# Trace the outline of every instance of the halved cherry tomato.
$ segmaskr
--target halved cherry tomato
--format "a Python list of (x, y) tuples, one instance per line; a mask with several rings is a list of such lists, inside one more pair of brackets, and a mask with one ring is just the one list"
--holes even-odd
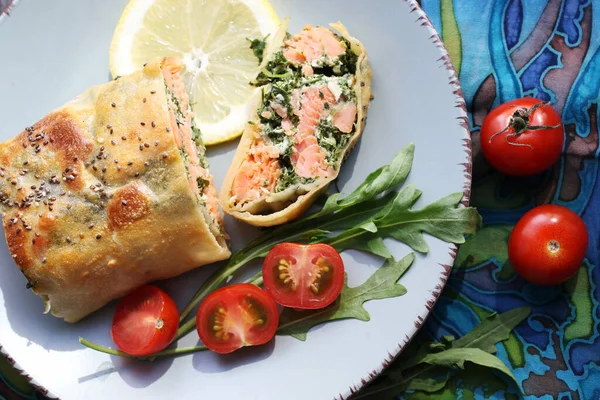
[(508, 244), (508, 251), (509, 259), (516, 272), (528, 281), (541, 285), (555, 285), (565, 281), (574, 275), (581, 266), (586, 253), (588, 242), (588, 231), (583, 221), (577, 214), (565, 207), (551, 204), (536, 207), (526, 213), (516, 224), (510, 236)]
[(294, 243), (281, 243), (272, 248), (266, 257), (263, 266), (263, 277), (265, 289), (278, 304), (289, 307), (300, 309), (316, 309), (326, 307), (335, 301), (342, 291), (344, 283), (344, 266), (343, 261), (338, 252), (332, 247), (326, 244), (303, 245)]
[(196, 327), (201, 340), (206, 347), (215, 352), (223, 354), (230, 353), (242, 347), (265, 344), (274, 337), (279, 321), (279, 315), (277, 306), (264, 290), (252, 284), (243, 283), (224, 287), (213, 292), (205, 298), (198, 310), (196, 320)]
[(149, 355), (162, 350), (169, 345), (177, 332), (179, 321), (179, 314), (176, 304), (168, 294), (156, 286), (146, 285), (135, 290), (123, 298), (117, 306), (112, 324), (111, 335), (116, 346), (124, 352), (134, 355), (142, 356)]
[(563, 126), (560, 116), (551, 105), (538, 99), (526, 97), (504, 103), (493, 109), (486, 117), (481, 127), (480, 140), (484, 155), (490, 164), (498, 170), (508, 175), (521, 176), (539, 174), (551, 166), (559, 159), (564, 143), (564, 133)]

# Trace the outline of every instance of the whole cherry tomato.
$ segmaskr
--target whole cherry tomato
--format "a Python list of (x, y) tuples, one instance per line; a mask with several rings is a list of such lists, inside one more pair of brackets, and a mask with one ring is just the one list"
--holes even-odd
[(141, 356), (149, 355), (162, 350), (170, 344), (177, 331), (179, 323), (179, 314), (176, 304), (168, 294), (156, 286), (146, 285), (135, 290), (126, 296), (118, 303), (112, 324), (111, 335), (116, 346), (124, 352), (129, 354)]
[(517, 273), (530, 282), (541, 285), (555, 285), (565, 281), (574, 275), (581, 266), (586, 253), (588, 242), (588, 231), (582, 219), (574, 212), (563, 206), (549, 204), (536, 207), (525, 214), (516, 224), (509, 238), (508, 247), (509, 260)]
[(563, 148), (564, 140), (564, 130), (560, 116), (549, 104), (538, 99), (526, 97), (507, 102), (493, 109), (487, 116), (482, 124), (480, 136), (482, 150), (486, 159), (496, 169), (508, 175), (519, 176), (532, 175), (540, 173), (552, 166), (559, 158)]

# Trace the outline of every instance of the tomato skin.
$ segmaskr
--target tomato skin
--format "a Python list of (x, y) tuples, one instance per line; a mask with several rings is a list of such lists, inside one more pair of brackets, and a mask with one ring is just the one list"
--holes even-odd
[[(509, 259), (516, 272), (529, 282), (546, 286), (559, 284), (567, 280), (575, 274), (581, 266), (586, 253), (588, 242), (588, 231), (583, 221), (577, 214), (565, 207), (551, 204), (536, 207), (525, 214), (516, 224), (509, 238), (508, 247), (508, 253)], [(559, 243), (559, 248), (553, 247), (551, 241)]]
[(265, 289), (278, 304), (297, 309), (317, 309), (326, 307), (335, 301), (342, 291), (344, 284), (344, 264), (340, 255), (332, 246), (325, 244), (316, 244), (304, 245), (293, 243), (281, 243), (272, 248), (267, 255), (263, 264), (263, 277)]
[(554, 164), (559, 158), (563, 148), (564, 140), (564, 130), (560, 116), (553, 107), (548, 104), (541, 106), (532, 112), (529, 118), (528, 126), (558, 126), (553, 128), (538, 130), (528, 129), (516, 136), (508, 136), (514, 135), (515, 131), (512, 127), (505, 132), (493, 137), (494, 134), (503, 130), (509, 125), (511, 117), (519, 109), (529, 109), (543, 101), (535, 98), (525, 97), (506, 102), (491, 110), (484, 120), (480, 134), (481, 147), (485, 157), (490, 164), (499, 171), (508, 175), (519, 176), (533, 175), (543, 172)]
[(222, 354), (230, 353), (242, 347), (260, 345), (267, 343), (274, 337), (279, 323), (279, 311), (276, 304), (265, 291), (254, 285), (246, 283), (241, 283), (228, 286), (215, 290), (204, 299), (198, 310), (196, 318), (196, 327), (200, 338), (204, 345), (213, 351)]
[(145, 285), (135, 290), (123, 298), (118, 304), (113, 319), (111, 331), (111, 336), (116, 346), (126, 353), (138, 356), (150, 355), (162, 350), (169, 345), (175, 336), (179, 323), (179, 312), (175, 303), (171, 297), (161, 289), (153, 285)]

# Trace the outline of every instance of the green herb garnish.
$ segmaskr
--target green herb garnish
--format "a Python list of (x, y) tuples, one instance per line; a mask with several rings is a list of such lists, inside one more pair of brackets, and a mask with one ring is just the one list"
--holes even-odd
[(259, 65), (263, 60), (263, 57), (266, 46), (266, 39), (270, 36), (268, 35), (263, 39), (254, 39), (252, 40), (248, 38), (246, 39), (250, 44), (250, 48), (259, 61)]

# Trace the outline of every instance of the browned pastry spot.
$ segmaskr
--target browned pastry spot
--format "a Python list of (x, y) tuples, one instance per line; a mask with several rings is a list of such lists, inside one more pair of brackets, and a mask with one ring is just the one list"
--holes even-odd
[(72, 160), (76, 157), (81, 160), (85, 159), (92, 151), (94, 147), (93, 143), (83, 135), (81, 129), (67, 112), (59, 111), (50, 114), (37, 123), (34, 127), (36, 132), (44, 131), (48, 140), (48, 147), (58, 154), (63, 154), (65, 163), (64, 164), (65, 168), (72, 165)]
[(32, 265), (32, 261), (26, 249), (25, 244), (28, 240), (26, 231), (23, 227), (18, 217), (17, 218), (15, 213), (12, 217), (6, 218), (4, 220), (4, 225), (7, 244), (11, 255), (15, 261), (21, 268), (23, 270), (25, 270)]
[(150, 213), (150, 208), (152, 201), (140, 187), (140, 183), (133, 182), (117, 190), (108, 205), (108, 213), (110, 224), (116, 229), (124, 227), (142, 218)]

